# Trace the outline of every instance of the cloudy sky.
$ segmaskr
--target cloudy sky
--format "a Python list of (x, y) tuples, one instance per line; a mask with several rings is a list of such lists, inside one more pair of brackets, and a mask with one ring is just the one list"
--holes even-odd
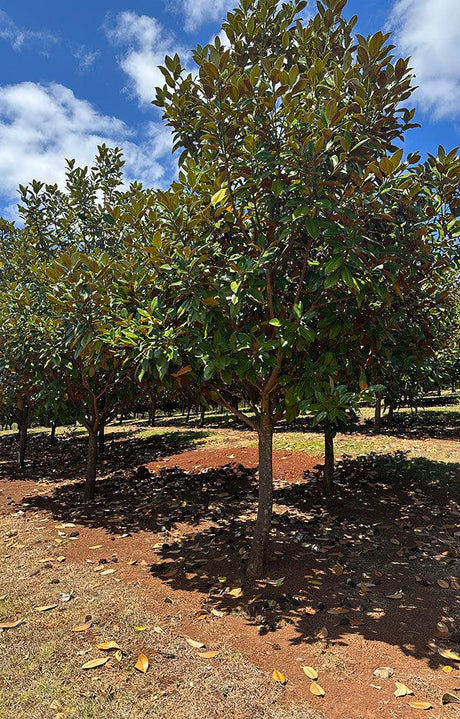
[[(166, 185), (174, 170), (169, 136), (162, 124), (159, 111), (150, 104), (161, 76), (157, 68), (166, 53), (177, 52), (186, 59), (195, 44), (208, 42), (218, 32), (226, 12), (234, 6), (236, 0), (83, 0), (71, 3), (60, 0), (0, 1), (0, 214), (14, 218), (18, 184), (35, 178), (50, 182), (61, 182), (64, 170), (64, 158), (76, 157), (79, 163), (91, 163), (97, 144), (105, 142), (122, 146), (125, 153), (127, 178), (138, 179), (149, 185)], [(450, 148), (460, 143), (460, 0), (349, 0), (345, 13), (359, 15), (358, 31), (365, 35), (380, 29), (392, 29), (398, 50), (404, 57), (411, 54), (419, 88), (414, 99), (423, 128), (412, 132), (408, 140), (408, 150), (421, 149), (424, 153), (434, 151), (440, 143)]]

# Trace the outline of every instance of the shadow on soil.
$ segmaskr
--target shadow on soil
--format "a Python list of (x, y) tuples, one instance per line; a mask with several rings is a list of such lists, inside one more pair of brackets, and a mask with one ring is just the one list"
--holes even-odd
[[(80, 479), (84, 476), (88, 441), (86, 433), (81, 429), (59, 437), (54, 445), (50, 442), (48, 433), (42, 432), (30, 434), (28, 441), (26, 467), (21, 471), (17, 466), (17, 439), (15, 434), (0, 436), (0, 479), (36, 479), (38, 473), (41, 480), (60, 482), (64, 480)], [(108, 427), (106, 432), (105, 453), (98, 470), (99, 475), (106, 476), (122, 468), (136, 466), (170, 454), (176, 454), (189, 450), (205, 441), (210, 433), (204, 429), (179, 432), (165, 429), (163, 432), (149, 436), (139, 436), (139, 426), (129, 430), (120, 431), (116, 428)]]
[[(116, 472), (98, 485), (98, 497), (89, 508), (81, 502), (81, 482), (56, 487), (52, 495), (27, 498), (25, 509), (47, 509), (54, 518), (106, 529), (110, 533), (149, 531), (156, 535), (152, 542), (164, 542), (152, 559), (151, 572), (172, 589), (201, 593), (204, 611), (238, 611), (243, 620), (258, 627), (276, 645), (276, 630), (285, 623), (291, 626), (292, 645), (323, 643), (346, 646), (352, 634), (358, 633), (364, 640), (376, 640), (397, 646), (407, 655), (424, 659), (435, 669), (447, 661), (426, 646), (430, 640), (455, 649), (455, 611), (459, 612), (454, 581), (459, 543), (453, 532), (458, 528), (460, 513), (453, 498), (459, 494), (460, 466), (407, 457), (403, 452), (371, 456), (340, 462), (336, 472), (336, 496), (325, 501), (319, 474), (313, 472), (297, 483), (276, 482), (275, 513), (267, 574), (273, 580), (286, 577), (277, 587), (265, 581), (249, 583), (244, 574), (253, 526), (257, 492), (256, 469), (233, 464), (214, 469), (186, 472), (176, 467), (164, 468), (152, 477), (142, 466), (136, 473)], [(449, 639), (436, 638), (436, 624), (444, 617), (451, 617), (453, 633)], [(328, 634), (321, 640), (318, 635), (325, 626)]]

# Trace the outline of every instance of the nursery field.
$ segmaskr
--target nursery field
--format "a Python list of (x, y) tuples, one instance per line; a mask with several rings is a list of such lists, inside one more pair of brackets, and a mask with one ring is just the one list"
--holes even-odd
[(253, 433), (215, 414), (201, 428), (193, 418), (186, 426), (183, 417), (161, 417), (152, 429), (139, 419), (109, 426), (93, 503), (83, 502), (86, 435), (77, 428), (60, 428), (53, 446), (45, 429), (31, 429), (26, 467), (20, 472), (16, 466), (17, 440), (14, 431), (0, 434), (0, 717), (116, 717), (239, 718), (290, 719), (362, 719), (417, 716), (423, 711), (433, 717), (457, 717), (460, 688), (460, 621), (458, 561), (460, 544), (460, 405), (427, 408), (417, 414), (398, 412), (391, 427), (384, 421), (381, 435), (374, 436), (365, 421), (356, 433), (336, 436), (335, 495), (325, 499), (321, 482), (322, 436), (298, 421), (294, 427), (281, 426), (274, 441), (274, 519), (265, 577), (249, 582), (245, 572), (257, 501), (257, 447)]

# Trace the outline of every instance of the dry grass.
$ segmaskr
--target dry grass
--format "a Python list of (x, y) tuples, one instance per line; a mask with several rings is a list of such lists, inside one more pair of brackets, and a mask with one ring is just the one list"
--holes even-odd
[[(196, 651), (188, 646), (181, 635), (179, 619), (173, 617), (166, 623), (140, 602), (135, 590), (111, 577), (102, 580), (88, 567), (67, 562), (44, 564), (38, 560), (57, 553), (48, 541), (39, 540), (40, 518), (1, 517), (0, 559), (2, 567), (0, 582), (0, 621), (11, 621), (22, 617), (26, 622), (17, 628), (0, 632), (0, 718), (23, 717), (34, 719), (75, 717), (79, 719), (106, 717), (113, 719), (139, 719), (147, 716), (162, 719), (220, 719), (225, 716), (241, 719), (251, 716), (266, 719), (321, 719), (322, 714), (287, 704), (285, 690), (238, 654), (222, 645), (219, 656), (209, 660), (199, 658)], [(80, 668), (88, 660), (105, 655), (95, 644), (115, 639), (125, 654), (120, 662), (113, 657), (104, 667), (85, 671)], [(146, 653), (150, 662), (149, 672), (144, 675), (133, 669), (139, 652)], [(72, 627), (87, 621), (91, 616), (92, 628), (82, 633), (71, 632)], [(37, 606), (58, 603), (57, 608), (41, 613), (34, 610)], [(73, 592), (73, 598), (67, 602), (59, 601), (60, 595)], [(8, 540), (6, 533), (18, 530), (18, 535)], [(146, 626), (145, 632), (136, 631), (135, 626)], [(154, 630), (162, 626), (162, 634)]]

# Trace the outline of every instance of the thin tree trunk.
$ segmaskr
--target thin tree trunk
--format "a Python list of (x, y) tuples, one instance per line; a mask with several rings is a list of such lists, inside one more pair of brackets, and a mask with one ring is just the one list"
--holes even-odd
[(51, 430), (50, 441), (52, 445), (55, 445), (56, 441), (56, 422), (52, 422), (51, 425)]
[(19, 424), (18, 431), (19, 429), (19, 444), (18, 459), (19, 466), (22, 470), (25, 465), (25, 459), (27, 443), (27, 435), (28, 425), (27, 421), (24, 421)]
[(156, 413), (156, 406), (157, 404), (156, 395), (153, 395), (151, 398), (149, 410), (149, 426), (153, 427), (155, 425)]
[(273, 477), (272, 458), (273, 426), (269, 420), (262, 422), (258, 432), (259, 439), (258, 443), (259, 463), (259, 489), (258, 510), (247, 573), (250, 577), (256, 577), (261, 574), (264, 566), (272, 518), (273, 496)]
[(333, 484), (334, 462), (334, 431), (330, 425), (326, 424), (324, 432), (324, 436), (325, 458), (323, 479), (325, 492), (330, 497), (333, 493)]
[(206, 411), (204, 406), (202, 406), (200, 412), (200, 417), (199, 426), (202, 427), (204, 426), (205, 415), (205, 411)]
[(98, 450), (99, 456), (101, 459), (104, 455), (105, 451), (105, 425), (106, 424), (102, 423), (101, 424), (98, 431)]
[(388, 414), (388, 419), (391, 423), (393, 421), (394, 417), (394, 405), (392, 404), (389, 405)]
[(188, 425), (189, 422), (191, 409), (190, 406), (187, 408), (186, 419), (187, 420), (185, 420)]
[(85, 490), (84, 495), (85, 501), (90, 501), (94, 499), (95, 491), (96, 470), (98, 450), (98, 432), (97, 427), (88, 430), (89, 434), (86, 477)]
[(381, 431), (381, 407), (382, 403), (380, 391), (376, 395), (375, 405), (374, 422), (374, 427), (373, 432), (375, 435), (379, 435)]

